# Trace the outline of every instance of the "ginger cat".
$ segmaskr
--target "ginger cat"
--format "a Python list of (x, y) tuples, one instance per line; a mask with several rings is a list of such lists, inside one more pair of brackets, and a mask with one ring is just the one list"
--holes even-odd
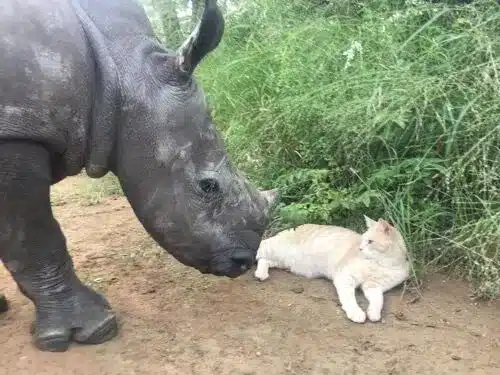
[[(369, 320), (375, 322), (380, 320), (383, 306), (383, 294), (406, 280), (409, 276), (410, 267), (406, 257), (407, 251), (404, 240), (398, 230), (383, 219), (376, 221), (364, 216), (367, 229), (362, 235), (346, 228), (326, 225), (306, 224), (283, 231), (274, 236), (262, 241), (256, 257), (258, 263), (254, 276), (262, 282), (269, 277), (269, 268), (278, 268), (285, 269), (295, 274), (311, 278), (325, 277), (333, 281), (343, 310), (352, 322), (364, 323), (367, 315)], [(361, 288), (369, 303), (366, 315), (356, 302), (355, 291), (357, 287)]]

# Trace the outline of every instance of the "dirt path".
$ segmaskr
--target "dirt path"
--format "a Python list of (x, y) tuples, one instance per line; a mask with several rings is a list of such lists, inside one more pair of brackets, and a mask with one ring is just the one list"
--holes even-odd
[(269, 281), (262, 283), (254, 280), (251, 273), (234, 280), (205, 276), (180, 264), (157, 247), (142, 228), (124, 198), (107, 198), (95, 205), (86, 205), (70, 189), (84, 179), (77, 176), (56, 186), (55, 212), (64, 229), (79, 275), (105, 293), (119, 315), (121, 330), (118, 338), (99, 346), (72, 346), (67, 353), (45, 353), (36, 351), (31, 345), (28, 330), (34, 312), (31, 304), (17, 291), (6, 270), (0, 265), (0, 290), (5, 291), (12, 307), (6, 315), (0, 316), (0, 375), (137, 374), (199, 375), (350, 374), (411, 374), (440, 375), (455, 374), (500, 375), (500, 302), (474, 304), (468, 297), (466, 284), (436, 276), (426, 282), (422, 298), (415, 302), (414, 295), (406, 294), (401, 298), (401, 289), (393, 291), (388, 298), (383, 323), (358, 325), (347, 321), (337, 304), (337, 300), (332, 284), (323, 280), (307, 280), (279, 271), (273, 272)]

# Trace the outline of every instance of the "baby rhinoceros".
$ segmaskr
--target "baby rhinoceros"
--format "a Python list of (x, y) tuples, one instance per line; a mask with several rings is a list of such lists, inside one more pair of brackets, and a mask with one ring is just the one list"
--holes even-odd
[(274, 236), (262, 241), (256, 257), (258, 264), (254, 276), (262, 281), (269, 277), (269, 268), (286, 269), (292, 273), (310, 278), (318, 278), (323, 277), (333, 281), (342, 307), (349, 319), (358, 323), (366, 322), (366, 314), (358, 305), (355, 295), (356, 288), (360, 286), (369, 303), (367, 311), (368, 318), (374, 322), (380, 320), (383, 306), (383, 294), (406, 280), (409, 276), (409, 263), (407, 259), (407, 251), (403, 237), (396, 228), (383, 219), (375, 221), (365, 216), (365, 221), (368, 228), (362, 235), (346, 228), (326, 225), (306, 224), (283, 231)]
[(204, 273), (235, 278), (251, 268), (277, 194), (272, 191), (260, 192), (235, 168), (228, 155), (207, 107), (203, 91), (192, 74), (203, 58), (218, 46), (224, 31), (224, 20), (215, 0), (205, 0), (203, 12), (197, 27), (177, 51), (169, 49), (158, 40), (142, 6), (135, 0), (2, 0), (0, 17), (0, 258), (25, 296), (35, 304), (35, 319), (32, 332), (35, 345), (41, 350), (66, 351), (71, 341), (86, 344), (98, 344), (115, 337), (118, 328), (115, 315), (105, 297), (88, 287), (77, 277), (64, 235), (52, 211), (49, 192), (52, 185), (69, 176), (78, 175), (84, 167), (90, 177), (99, 178), (109, 171), (115, 174), (136, 216), (150, 235), (179, 261)]

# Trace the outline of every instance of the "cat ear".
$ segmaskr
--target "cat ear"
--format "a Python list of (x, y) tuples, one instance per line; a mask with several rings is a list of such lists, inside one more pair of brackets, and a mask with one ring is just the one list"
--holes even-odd
[(385, 234), (389, 234), (392, 228), (391, 224), (390, 224), (385, 220), (381, 218), (378, 221), (378, 222), (382, 227), (383, 230)]
[(371, 228), (372, 226), (376, 224), (376, 222), (367, 216), (365, 215), (363, 215), (364, 217), (367, 228)]

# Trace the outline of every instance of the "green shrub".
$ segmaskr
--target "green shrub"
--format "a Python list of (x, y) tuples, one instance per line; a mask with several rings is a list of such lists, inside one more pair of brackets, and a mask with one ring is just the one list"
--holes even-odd
[(276, 224), (282, 227), (308, 222), (345, 225), (362, 230), (362, 214), (389, 219), (401, 229), (407, 239), (417, 270), (433, 265), (466, 270), (481, 296), (500, 295), (498, 246), (500, 233), (500, 77), (500, 8), (495, 1), (476, 1), (468, 5), (454, 5), (421, 1), (347, 1), (255, 0), (246, 4), (243, 11), (226, 17), (226, 32), (220, 47), (204, 62), (197, 73), (209, 96), (215, 120), (223, 132), (228, 150), (235, 161), (254, 181), (266, 188), (279, 187), (283, 195)]

